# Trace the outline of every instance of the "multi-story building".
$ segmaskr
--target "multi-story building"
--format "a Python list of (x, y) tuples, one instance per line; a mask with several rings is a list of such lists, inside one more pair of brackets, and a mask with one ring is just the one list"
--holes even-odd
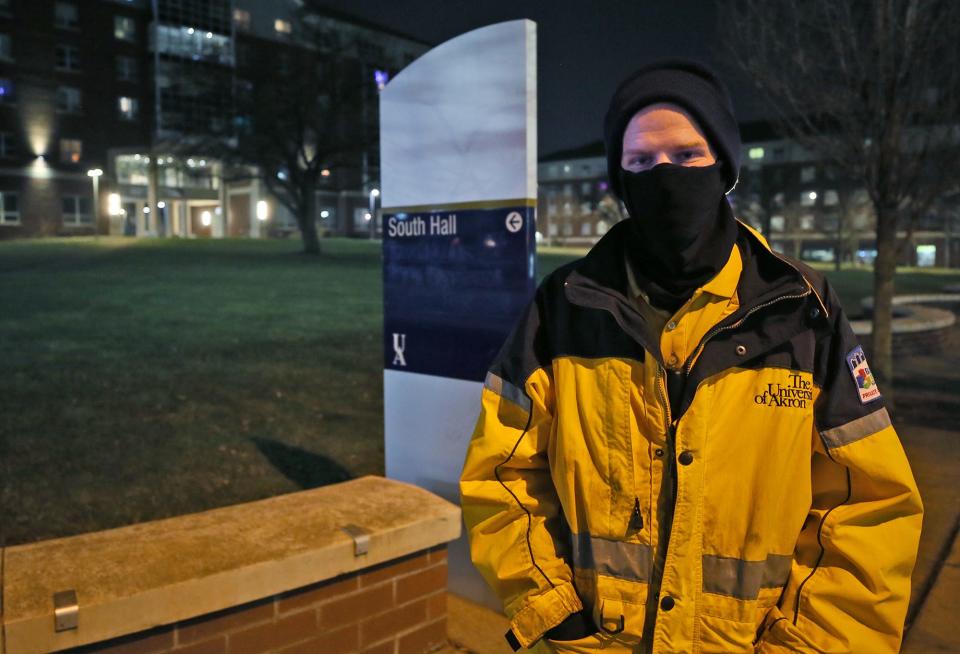
[[(850, 182), (837, 168), (822, 161), (792, 140), (781, 136), (767, 123), (758, 122), (741, 125), (743, 144), (740, 178), (730, 198), (738, 216), (760, 230), (777, 250), (811, 261), (834, 261), (837, 252), (842, 262), (870, 263), (876, 255), (874, 230), (875, 220), (867, 193)], [(611, 224), (625, 215), (622, 206), (609, 192), (603, 142), (597, 142), (580, 148), (564, 151), (542, 158), (539, 164), (539, 233), (546, 243), (590, 246)], [(960, 198), (954, 195), (935, 206), (914, 229), (909, 245), (901, 254), (900, 263), (907, 265), (960, 267)], [(905, 225), (900, 235), (906, 237)]]
[[(101, 233), (170, 236), (257, 236), (296, 225), (291, 215), (267, 193), (254, 169), (241, 176), (219, 159), (211, 139), (236, 139), (235, 92), (243, 78), (245, 59), (275, 56), (279, 49), (295, 50), (315, 45), (296, 39), (293, 0), (0, 0), (0, 238)], [(350, 47), (356, 74), (364, 76), (362, 128), (377, 130), (377, 89), (394, 73), (428, 49), (429, 45), (340, 14), (314, 17), (324, 30)], [(330, 231), (367, 233), (367, 199), (379, 176), (375, 145), (360, 154), (356, 169), (363, 173), (328, 180), (328, 186), (318, 190), (317, 220)], [(269, 231), (261, 219), (270, 218)]]

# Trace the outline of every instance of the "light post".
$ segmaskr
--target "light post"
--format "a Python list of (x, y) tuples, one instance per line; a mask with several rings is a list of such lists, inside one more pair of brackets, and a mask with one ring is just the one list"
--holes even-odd
[(93, 191), (93, 204), (92, 202), (93, 218), (94, 233), (95, 239), (98, 235), (99, 203), (99, 195), (98, 191), (99, 183), (99, 178), (103, 173), (102, 169), (96, 168), (87, 171), (87, 175), (92, 179)]
[(370, 238), (371, 240), (375, 239), (376, 233), (376, 198), (379, 197), (380, 193), (379, 189), (375, 188), (369, 192), (369, 224)]

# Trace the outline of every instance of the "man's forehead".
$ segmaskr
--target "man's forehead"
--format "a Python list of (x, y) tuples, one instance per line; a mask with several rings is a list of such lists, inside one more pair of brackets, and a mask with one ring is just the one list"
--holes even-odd
[(683, 135), (686, 140), (697, 141), (699, 136), (703, 141), (709, 141), (694, 117), (684, 108), (679, 105), (668, 102), (659, 102), (647, 105), (636, 112), (627, 124), (623, 135), (625, 143), (643, 135), (658, 133), (674, 132), (678, 135)]

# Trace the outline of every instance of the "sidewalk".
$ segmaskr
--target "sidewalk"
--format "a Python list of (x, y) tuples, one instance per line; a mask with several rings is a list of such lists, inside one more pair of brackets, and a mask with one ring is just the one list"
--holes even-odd
[(960, 598), (960, 538), (955, 538), (950, 553), (923, 604), (922, 609), (912, 625), (902, 648), (902, 654), (934, 654), (938, 652), (951, 653), (960, 652), (960, 635), (956, 625), (957, 603)]

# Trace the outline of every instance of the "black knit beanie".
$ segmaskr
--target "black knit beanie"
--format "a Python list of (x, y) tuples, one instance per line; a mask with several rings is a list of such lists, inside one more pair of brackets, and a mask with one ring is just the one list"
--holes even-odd
[(644, 107), (659, 102), (671, 102), (683, 107), (695, 118), (717, 155), (721, 159), (728, 193), (735, 185), (739, 175), (741, 142), (738, 125), (734, 117), (732, 103), (726, 87), (710, 69), (698, 62), (681, 59), (663, 59), (643, 66), (621, 82), (611, 99), (604, 123), (604, 135), (606, 147), (609, 183), (616, 196), (621, 198), (620, 177), (623, 133), (631, 118)]

